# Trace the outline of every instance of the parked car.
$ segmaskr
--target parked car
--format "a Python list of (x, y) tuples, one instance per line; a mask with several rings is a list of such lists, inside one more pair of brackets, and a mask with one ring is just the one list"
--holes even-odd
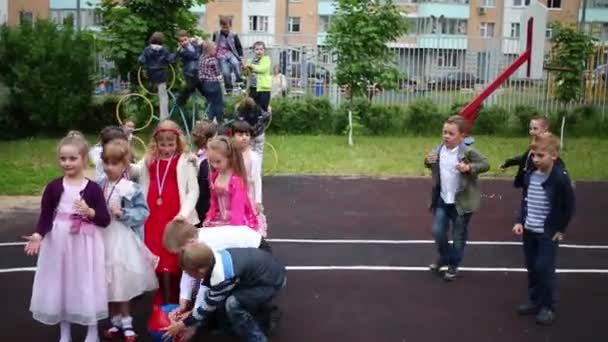
[(467, 88), (474, 88), (475, 84), (481, 82), (474, 74), (465, 72), (452, 72), (440, 77), (436, 78), (429, 81), (428, 86), (429, 89), (438, 90), (443, 90)]

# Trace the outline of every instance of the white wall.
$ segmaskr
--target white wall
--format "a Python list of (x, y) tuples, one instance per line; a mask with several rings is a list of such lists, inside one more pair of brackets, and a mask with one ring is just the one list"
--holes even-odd
[[(511, 23), (521, 23), (522, 17), (526, 7), (521, 6), (513, 7), (513, 0), (505, 0), (504, 2), (505, 6), (504, 10), (503, 31), (503, 36), (506, 38), (510, 37), (511, 31)], [(512, 41), (505, 39), (503, 42), (503, 53), (510, 54), (519, 54), (519, 39), (515, 39)], [(524, 28), (520, 26), (520, 35), (524, 34)]]
[[(256, 41), (260, 40), (265, 42), (268, 47), (274, 45), (276, 20), (275, 12), (276, 4), (276, 0), (242, 0), (242, 13), (241, 24), (243, 35), (240, 35), (244, 47), (253, 45), (252, 44)], [(264, 16), (268, 17), (268, 31), (264, 33), (260, 32), (253, 33), (249, 33), (249, 16)]]
[(0, 0), (0, 25), (6, 23), (8, 20), (8, 0)]

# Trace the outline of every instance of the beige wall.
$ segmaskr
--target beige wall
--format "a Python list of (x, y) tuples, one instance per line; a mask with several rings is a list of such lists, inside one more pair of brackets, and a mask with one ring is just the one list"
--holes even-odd
[(8, 25), (18, 25), (20, 20), (20, 12), (23, 11), (27, 12), (31, 12), (35, 21), (38, 18), (49, 18), (49, 0), (8, 0), (8, 19), (7, 21)]
[(239, 0), (215, 0), (209, 2), (206, 6), (206, 11), (204, 21), (205, 29), (210, 33), (219, 30), (219, 20), (220, 16), (232, 16), (232, 29), (234, 32), (241, 33), (243, 32), (242, 23), (242, 2)]
[[(289, 3), (289, 17), (300, 17), (300, 33), (288, 33), (288, 44), (305, 45), (315, 45), (317, 36), (318, 26), (318, 15), (317, 0), (291, 0)], [(277, 37), (283, 37), (287, 31), (286, 27), (285, 6), (285, 1), (281, 0), (277, 0), (276, 4), (275, 25), (275, 30)]]
[[(567, 23), (576, 24), (578, 21), (578, 14), (580, 7), (581, 0), (561, 0), (561, 9), (549, 9), (548, 18), (548, 22), (559, 21), (563, 23)], [(541, 0), (542, 3), (547, 4), (547, 0)]]
[(484, 7), (482, 15), (479, 10), (483, 1), (481, 0), (470, 0), (470, 15), (467, 27), (467, 35), (469, 39), (468, 46), (473, 49), (479, 49), (487, 46), (487, 42), (484, 42), (480, 35), (480, 27), (481, 23), (494, 23), (494, 37), (499, 37), (501, 34), (502, 21), (501, 19), (503, 14), (504, 0), (496, 0), (496, 7)]

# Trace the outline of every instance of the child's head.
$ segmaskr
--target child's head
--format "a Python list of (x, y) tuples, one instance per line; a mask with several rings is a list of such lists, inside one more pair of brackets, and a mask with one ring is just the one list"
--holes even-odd
[(197, 228), (193, 225), (185, 221), (180, 221), (174, 220), (168, 224), (165, 230), (163, 238), (163, 246), (169, 251), (176, 254), (185, 249), (189, 245), (198, 241), (198, 235)]
[[(102, 147), (106, 145), (109, 142), (116, 139), (121, 139), (127, 141), (128, 137), (123, 128), (115, 126), (105, 126), (101, 131), (99, 135), (99, 140)], [(125, 121), (125, 126), (128, 121)]]
[(216, 123), (209, 121), (200, 121), (202, 122), (197, 122), (193, 128), (192, 133), (192, 141), (195, 146), (200, 149), (206, 149), (208, 141), (216, 135), (218, 131), (218, 127)]
[(273, 67), (273, 75), (278, 75), (280, 72), (280, 65), (276, 64)]
[(246, 149), (250, 146), (251, 136), (253, 132), (252, 126), (247, 122), (243, 120), (236, 120), (232, 125), (232, 129), (233, 137), (236, 146), (240, 151), (244, 151)]
[(229, 17), (224, 16), (220, 16), (219, 22), (220, 28), (223, 33), (227, 33), (230, 31), (231, 25), (231, 21)]
[(180, 266), (188, 275), (196, 279), (203, 279), (212, 268), (215, 262), (215, 258), (213, 252), (210, 247), (203, 243), (197, 243), (186, 246), (179, 256)]
[(465, 133), (467, 130), (468, 124), (466, 120), (463, 116), (457, 115), (453, 115), (446, 120), (443, 125), (442, 136), (442, 140), (444, 145), (449, 148), (453, 148), (461, 144), (465, 137)]
[(149, 39), (149, 44), (152, 44), (161, 45), (164, 43), (165, 37), (163, 33), (157, 31), (152, 34)]
[(207, 148), (209, 164), (213, 169), (219, 172), (223, 172), (229, 170), (231, 170), (239, 176), (246, 182), (246, 173), (241, 153), (236, 147), (231, 138), (224, 136), (217, 136), (209, 141)]
[(74, 177), (82, 175), (86, 165), (89, 148), (88, 144), (83, 134), (77, 131), (70, 131), (60, 142), (57, 149), (60, 167), (61, 167), (65, 176), (70, 177)]
[(104, 170), (109, 180), (114, 181), (122, 177), (130, 164), (131, 154), (129, 144), (124, 140), (120, 139), (116, 139), (109, 142), (104, 146), (101, 157), (103, 164)]
[(237, 109), (237, 111), (241, 113), (249, 113), (254, 111), (257, 107), (257, 105), (255, 101), (252, 97), (246, 97), (238, 104)]
[(179, 154), (187, 152), (187, 148), (186, 139), (181, 129), (174, 121), (168, 120), (163, 120), (154, 131), (148, 150), (149, 155), (152, 159), (159, 158), (169, 158), (175, 154)]
[(179, 30), (176, 35), (177, 42), (178, 42), (181, 47), (186, 48), (190, 43), (190, 37), (187, 31), (183, 30)]
[(264, 42), (260, 41), (258, 41), (253, 44), (253, 47), (256, 58), (257, 56), (258, 58), (263, 56), (265, 52), (265, 46)]
[(537, 169), (544, 172), (550, 170), (553, 166), (554, 162), (559, 158), (559, 149), (560, 143), (558, 138), (552, 134), (547, 132), (544, 132), (534, 137), (530, 145), (531, 157), (533, 162)]
[(203, 45), (203, 49), (204, 55), (213, 56), (217, 55), (216, 54), (216, 48), (215, 43), (211, 42), (212, 41), (208, 41)]
[(549, 132), (550, 124), (550, 123), (548, 118), (544, 116), (535, 116), (530, 120), (529, 127), (529, 134), (532, 138), (540, 134), (545, 132)]
[(128, 137), (134, 133), (136, 125), (135, 123), (135, 119), (131, 118), (129, 118), (123, 121), (123, 123), (122, 128), (125, 133), (127, 136)]

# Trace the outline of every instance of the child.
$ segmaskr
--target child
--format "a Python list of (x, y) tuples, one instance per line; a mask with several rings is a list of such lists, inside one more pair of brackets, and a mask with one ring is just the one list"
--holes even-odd
[[(524, 154), (508, 159), (499, 167), (503, 171), (507, 168), (518, 165), (518, 170), (514, 180), (514, 188), (523, 188), (523, 180), (526, 173), (532, 163), (529, 148)], [(543, 116), (535, 116), (530, 120), (529, 127), (529, 136), (531, 141), (537, 136), (544, 133), (549, 132), (550, 123), (547, 117)]]
[(269, 253), (255, 248), (232, 248), (215, 252), (208, 246), (202, 243), (198, 243), (187, 246), (180, 256), (180, 263), (185, 271), (191, 276), (202, 281), (201, 287), (208, 286), (209, 290), (201, 289), (204, 293), (204, 298), (196, 303), (194, 310), (183, 320), (172, 323), (166, 330), (165, 336), (175, 336), (183, 332), (188, 328), (204, 322), (206, 318), (220, 306), (225, 307), (225, 314), (233, 331), (241, 338), (248, 341), (267, 341), (266, 335), (254, 318), (254, 313), (267, 310), (270, 303), (285, 285), (287, 280), (285, 266)]
[(530, 148), (533, 166), (528, 169), (523, 179), (523, 197), (519, 219), (513, 228), (514, 235), (523, 235), (523, 244), (526, 266), (528, 273), (528, 303), (521, 305), (518, 309), (519, 314), (523, 315), (536, 314), (536, 322), (543, 325), (551, 325), (555, 319), (554, 304), (556, 280), (555, 273), (559, 243), (563, 238), (566, 228), (574, 214), (575, 198), (568, 173), (556, 162), (559, 155), (559, 141), (555, 136), (547, 134), (533, 138)]
[(246, 188), (247, 180), (246, 172), (241, 155), (234, 144), (231, 139), (225, 136), (217, 136), (210, 141), (208, 145), (208, 155), (209, 163), (213, 170), (210, 177), (211, 189), (211, 203), (203, 225), (204, 227), (230, 225), (244, 225), (256, 230), (258, 229), (258, 221), (254, 210), (248, 196)]
[(163, 45), (165, 38), (163, 32), (154, 32), (149, 39), (149, 45), (147, 46), (139, 57), (138, 62), (146, 68), (148, 77), (151, 82), (157, 86), (159, 99), (160, 120), (163, 121), (169, 117), (168, 105), (167, 80), (166, 67), (175, 61), (175, 54), (170, 54), (166, 48)]
[(241, 43), (237, 34), (231, 32), (231, 19), (223, 16), (221, 16), (219, 20), (221, 30), (213, 33), (212, 40), (217, 47), (218, 57), (217, 55), (220, 64), (226, 91), (229, 94), (233, 92), (232, 72), (235, 72), (236, 83), (242, 83), (242, 69), (241, 62), (243, 54), (243, 51)]
[(193, 127), (192, 138), (193, 144), (198, 148), (197, 155), (198, 177), (197, 176), (199, 187), (199, 197), (196, 205), (196, 209), (199, 217), (204, 217), (209, 209), (210, 203), (209, 163), (207, 157), (207, 142), (217, 134), (217, 126), (214, 122), (202, 121), (204, 122), (199, 122)]
[(268, 111), (268, 107), (270, 102), (271, 81), (271, 58), (265, 55), (265, 45), (261, 40), (253, 44), (255, 56), (251, 63), (244, 66), (251, 72), (249, 83), (249, 96), (253, 98), (256, 104), (258, 104), (264, 111)]
[(280, 72), (280, 65), (274, 65), (272, 70), (273, 72), (272, 76), (271, 89), (271, 99), (278, 96), (285, 97), (288, 89), (286, 77)]
[(101, 158), (102, 151), (104, 146), (110, 141), (116, 139), (121, 139), (128, 142), (128, 136), (123, 128), (116, 126), (105, 126), (101, 131), (99, 135), (99, 141), (89, 152), (88, 156), (90, 161), (94, 163), (95, 169), (96, 181), (98, 181), (104, 177), (105, 173), (104, 174), (103, 164)]
[[(425, 166), (431, 169), (434, 182), (432, 193), (431, 209), (433, 214), (433, 225), (432, 230), (439, 255), (439, 259), (428, 267), (434, 272), (439, 272), (442, 266), (449, 266), (444, 275), (445, 281), (451, 281), (456, 278), (459, 266), (462, 260), (468, 235), (468, 225), (472, 215), (478, 208), (480, 200), (480, 193), (478, 181), (478, 175), (489, 170), (489, 165), (486, 157), (470, 146), (464, 144), (464, 134), (467, 130), (467, 120), (458, 114), (447, 119), (443, 126), (443, 140), (441, 145), (429, 153), (425, 161)], [(450, 220), (452, 222), (454, 243), (450, 246), (447, 238)]]
[(254, 99), (250, 97), (247, 97), (240, 102), (234, 115), (237, 120), (243, 120), (253, 127), (251, 136), (252, 138), (252, 150), (260, 155), (260, 159), (263, 159), (263, 152), (265, 141), (265, 128), (271, 117), (270, 112), (262, 110), (260, 106), (257, 105)]
[(241, 152), (243, 159), (247, 175), (247, 189), (250, 201), (254, 204), (256, 211), (259, 225), (258, 226), (260, 232), (265, 238), (267, 234), (266, 220), (263, 213), (262, 196), (262, 162), (258, 154), (251, 150), (250, 140), (253, 129), (246, 121), (239, 120), (234, 122), (232, 126), (232, 130), (237, 149)]
[(123, 177), (130, 164), (130, 153), (128, 143), (121, 140), (113, 140), (104, 147), (102, 158), (106, 175), (100, 182), (106, 201), (111, 213), (112, 221), (104, 233), (106, 268), (108, 276), (108, 301), (110, 305), (110, 310), (112, 327), (105, 331), (105, 336), (111, 338), (122, 331), (126, 342), (135, 341), (137, 336), (133, 329), (133, 325), (129, 310), (129, 301), (145, 292), (155, 290), (158, 286), (154, 271), (156, 262), (158, 258), (151, 253), (142, 241), (143, 235), (143, 225), (149, 213), (145, 198), (138, 185)]
[(185, 81), (185, 85), (178, 97), (176, 101), (179, 106), (184, 106), (193, 92), (198, 89), (200, 89), (200, 83), (198, 77), (199, 72), (198, 67), (199, 60), (202, 53), (201, 45), (198, 40), (194, 40), (190, 38), (188, 32), (184, 30), (180, 30), (177, 34), (178, 47), (177, 56), (181, 59), (182, 65), (182, 69)]
[(222, 88), (219, 80), (220, 76), (220, 72), (218, 59), (216, 53), (215, 45), (210, 42), (204, 43), (204, 55), (200, 58), (199, 77), (201, 84), (202, 93), (209, 103), (208, 118), (211, 121), (216, 120), (218, 124), (223, 122), (224, 108)]
[[(192, 225), (185, 222), (174, 221), (170, 223), (165, 231), (163, 240), (165, 248), (174, 253), (179, 253), (187, 246), (194, 243), (204, 243), (216, 252), (227, 248), (259, 248), (271, 253), (270, 247), (260, 234), (246, 226), (233, 226), (211, 227), (202, 229), (198, 229)], [(194, 283), (194, 279), (183, 272), (180, 287), (180, 307), (174, 311), (173, 315), (179, 315), (184, 313), (187, 309), (191, 301)]]
[(41, 211), (37, 226), (36, 232), (30, 236), (25, 237), (28, 241), (24, 251), (29, 255), (39, 254), (32, 292), (30, 309), (35, 319), (47, 325), (60, 324), (60, 342), (71, 342), (70, 324), (74, 323), (88, 326), (85, 342), (98, 342), (97, 321), (108, 317), (106, 274), (104, 256), (104, 244), (101, 228), (110, 225), (110, 218), (102, 190), (99, 185), (85, 178), (84, 172), (87, 159), (88, 146), (81, 134), (71, 133), (60, 141), (58, 149), (59, 163), (64, 176), (51, 181), (45, 188), (41, 202)]
[(135, 120), (131, 118), (127, 118), (129, 119), (124, 120), (123, 124), (121, 128), (122, 128), (127, 138), (127, 141), (131, 144), (133, 136), (135, 129)]
[(199, 221), (195, 208), (199, 193), (199, 188), (196, 177), (196, 168), (189, 160), (189, 154), (187, 150), (186, 139), (178, 125), (174, 121), (164, 120), (154, 131), (145, 157), (138, 167), (140, 174), (140, 183), (150, 209), (150, 215), (145, 224), (144, 240), (147, 247), (160, 258), (157, 268), (157, 274), (165, 279), (160, 283), (166, 286), (168, 281), (171, 289), (160, 288), (155, 297), (155, 304), (163, 304), (163, 298), (171, 303), (176, 303), (178, 299), (179, 278), (181, 273), (176, 255), (168, 251), (163, 247), (162, 242), (164, 231), (168, 223), (173, 220), (185, 220), (196, 225)]

